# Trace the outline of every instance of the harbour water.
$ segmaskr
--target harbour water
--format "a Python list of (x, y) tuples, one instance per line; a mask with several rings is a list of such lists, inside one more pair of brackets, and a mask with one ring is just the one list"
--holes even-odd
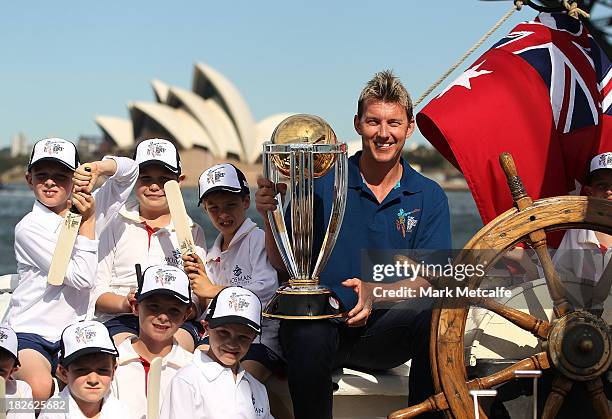
[[(16, 272), (16, 267), (13, 248), (14, 236), (14, 228), (24, 215), (31, 210), (33, 202), (33, 195), (26, 187), (9, 187), (0, 191), (0, 275)], [(474, 201), (468, 191), (448, 191), (448, 196), (451, 215), (451, 224), (453, 240), (453, 248), (460, 249), (482, 226)], [(193, 220), (202, 226), (205, 232), (208, 247), (212, 244), (217, 234), (207, 217), (197, 205), (197, 188), (187, 188), (183, 190), (186, 208)], [(247, 214), (261, 226), (262, 220), (260, 216), (256, 211), (253, 202)]]

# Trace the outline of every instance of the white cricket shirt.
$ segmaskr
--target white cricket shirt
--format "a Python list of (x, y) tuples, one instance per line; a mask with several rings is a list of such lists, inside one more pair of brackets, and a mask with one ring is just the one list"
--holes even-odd
[[(68, 405), (68, 412), (46, 412), (43, 410), (38, 419), (87, 419), (80, 409), (73, 397), (68, 386), (66, 386), (59, 394), (59, 399)], [(130, 412), (129, 407), (110, 394), (108, 394), (104, 397), (99, 419), (131, 419), (135, 418), (134, 414)], [(56, 398), (48, 399), (51, 407)]]
[(273, 419), (270, 410), (266, 388), (250, 374), (240, 367), (236, 379), (231, 369), (224, 366), (214, 361), (204, 351), (195, 351), (193, 362), (179, 371), (172, 380), (163, 400), (161, 407), (160, 419), (183, 419), (187, 418), (210, 419)]
[[(138, 287), (135, 272), (135, 264), (140, 263), (143, 272), (149, 266), (163, 264), (182, 267), (183, 263), (180, 253), (175, 228), (172, 222), (167, 226), (159, 229), (152, 233), (150, 237), (146, 226), (140, 219), (138, 201), (131, 201), (121, 208), (117, 217), (115, 217), (101, 236), (98, 255), (99, 261), (96, 281), (91, 297), (88, 317), (104, 322), (122, 314), (123, 313), (104, 313), (95, 310), (95, 304), (98, 298), (104, 293), (112, 293), (123, 296), (128, 295), (130, 288)], [(206, 251), (204, 232), (200, 226), (189, 219), (197, 253), (205, 261)], [(198, 302), (197, 297), (193, 296), (193, 301)]]
[[(111, 393), (117, 398), (129, 406), (131, 411), (140, 419), (146, 419), (147, 406), (146, 389), (146, 379), (145, 370), (138, 354), (133, 348), (132, 343), (136, 338), (135, 337), (124, 340), (118, 348), (119, 356), (117, 360), (118, 366), (111, 387)], [(179, 369), (190, 363), (194, 355), (180, 347), (175, 340), (172, 349), (162, 360), (162, 367), (160, 385), (160, 400), (161, 400), (171, 380)]]
[[(31, 386), (27, 382), (19, 380), (9, 379), (5, 382), (6, 396), (7, 399), (24, 399), (31, 400), (33, 399)], [(18, 412), (8, 409), (6, 419), (34, 419), (35, 417), (34, 410), (27, 412), (20, 408)]]
[[(246, 218), (235, 234), (226, 250), (221, 252), (222, 235), (218, 236), (207, 255), (205, 266), (207, 275), (215, 284), (225, 286), (239, 286), (248, 289), (256, 294), (261, 301), (264, 308), (279, 287), (277, 273), (268, 260), (265, 248), (265, 233), (250, 218)], [(278, 335), (280, 321), (264, 318), (262, 324), (262, 334), (254, 341), (262, 343), (278, 355), (282, 356)]]
[[(89, 295), (95, 281), (98, 252), (98, 240), (91, 240), (81, 235), (77, 236), (74, 248), (63, 285), (58, 286), (48, 285), (47, 276), (63, 219), (36, 200), (31, 211), (15, 226), (15, 252), (19, 282), (13, 293), (3, 321), (19, 333), (36, 333), (52, 343), (58, 341), (64, 328), (68, 325), (85, 318), (89, 302)], [(96, 214), (95, 229), (97, 238), (126, 201), (138, 176), (138, 167), (133, 160), (122, 157), (104, 157), (114, 159), (117, 164), (116, 173), (94, 192)]]
[(612, 247), (602, 251), (600, 247), (600, 243), (593, 231), (584, 229), (572, 229), (567, 230), (560, 245), (553, 257), (553, 263), (559, 274), (566, 277), (571, 280), (580, 279), (587, 279), (595, 282), (599, 281), (605, 268), (609, 262), (612, 255)]

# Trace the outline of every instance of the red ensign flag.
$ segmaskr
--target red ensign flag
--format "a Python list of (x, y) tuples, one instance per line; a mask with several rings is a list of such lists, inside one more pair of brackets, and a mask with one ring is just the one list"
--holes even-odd
[(499, 155), (506, 150), (513, 155), (517, 168), (529, 195), (535, 199), (546, 197), (579, 193), (590, 158), (599, 153), (612, 150), (611, 63), (580, 22), (564, 14), (541, 13), (534, 21), (520, 24), (482, 56), (466, 71), (427, 104), (416, 117), (419, 130), (441, 153), (463, 173), (485, 224), (512, 206), (511, 197), (506, 188), (506, 180), (498, 162)]

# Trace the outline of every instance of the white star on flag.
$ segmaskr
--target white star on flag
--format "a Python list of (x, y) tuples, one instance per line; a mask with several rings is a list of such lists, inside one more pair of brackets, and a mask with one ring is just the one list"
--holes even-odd
[(446, 87), (436, 98), (440, 98), (454, 86), (461, 86), (471, 90), (470, 79), (475, 78), (482, 75), (492, 73), (492, 71), (484, 70), (479, 70), (479, 68), (487, 61), (485, 60), (478, 64), (473, 67), (467, 70), (463, 73), (455, 80)]

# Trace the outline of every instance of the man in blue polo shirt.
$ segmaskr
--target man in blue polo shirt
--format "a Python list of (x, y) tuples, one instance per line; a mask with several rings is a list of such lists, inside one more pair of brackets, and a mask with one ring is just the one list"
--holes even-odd
[[(347, 320), (291, 320), (281, 322), (280, 337), (284, 355), (288, 364), (288, 379), (296, 419), (319, 419), (332, 417), (333, 384), (331, 378), (333, 369), (346, 365), (358, 369), (390, 369), (412, 358), (409, 398), (410, 404), (418, 403), (434, 393), (428, 355), (431, 301), (415, 298), (390, 303), (375, 301), (372, 283), (361, 281), (362, 251), (400, 249), (451, 249), (449, 213), (447, 199), (441, 187), (418, 173), (400, 156), (405, 142), (414, 130), (413, 108), (408, 92), (390, 70), (375, 74), (361, 93), (354, 122), (355, 129), (362, 139), (362, 151), (349, 158), (347, 204), (338, 239), (321, 277), (321, 283), (333, 289), (349, 311)], [(285, 270), (265, 215), (267, 211), (275, 209), (274, 186), (270, 181), (259, 179), (255, 205), (266, 221), (266, 247), (270, 261), (279, 270)], [(333, 173), (315, 182), (315, 243), (320, 243), (330, 214), (333, 190)], [(393, 286), (423, 287), (423, 282), (403, 280)], [(286, 186), (278, 183), (277, 190), (284, 191)]]

